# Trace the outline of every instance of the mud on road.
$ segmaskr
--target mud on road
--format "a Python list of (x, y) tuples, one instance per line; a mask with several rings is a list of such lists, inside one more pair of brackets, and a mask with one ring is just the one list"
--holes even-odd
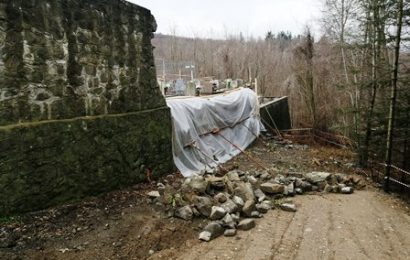
[[(2, 219), (0, 223), (0, 259), (189, 259), (410, 259), (410, 212), (408, 204), (390, 195), (385, 194), (369, 185), (365, 190), (350, 195), (315, 193), (292, 198), (298, 209), (297, 213), (285, 212), (278, 209), (269, 211), (263, 218), (256, 220), (256, 227), (249, 231), (239, 231), (234, 238), (220, 237), (208, 243), (198, 241), (198, 234), (208, 221), (204, 219), (196, 219), (192, 222), (171, 218), (165, 214), (161, 206), (150, 203), (147, 199), (146, 192), (156, 188), (156, 184), (152, 183), (114, 192), (80, 202), (22, 216), (12, 219)], [(321, 171), (349, 173), (364, 173), (352, 167), (353, 157), (348, 151), (326, 147), (270, 143), (266, 145), (259, 142), (248, 150), (262, 164), (275, 168), (279, 172), (300, 172)], [(235, 166), (244, 171), (257, 168), (256, 164), (246, 156), (240, 155), (228, 163), (226, 167)], [(179, 176), (168, 178), (169, 184), (183, 182)]]

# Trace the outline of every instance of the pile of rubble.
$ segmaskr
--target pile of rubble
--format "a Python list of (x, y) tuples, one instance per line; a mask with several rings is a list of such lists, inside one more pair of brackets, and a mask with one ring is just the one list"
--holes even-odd
[(352, 194), (355, 188), (362, 189), (365, 185), (361, 178), (353, 175), (335, 174), (324, 172), (312, 172), (307, 174), (291, 173), (284, 175), (278, 174), (274, 177), (268, 172), (246, 172), (238, 170), (233, 170), (220, 177), (214, 175), (194, 176), (183, 181), (165, 185), (161, 183), (158, 184), (158, 190), (149, 192), (148, 195), (154, 203), (167, 205), (171, 216), (177, 217), (188, 221), (196, 217), (204, 217), (210, 220), (199, 236), (199, 240), (209, 241), (221, 235), (230, 236), (235, 236), (237, 230), (248, 230), (255, 227), (255, 218), (259, 218), (270, 210), (276, 208), (291, 212), (296, 212), (297, 208), (291, 201), (284, 198), (311, 192), (327, 192), (347, 194)]

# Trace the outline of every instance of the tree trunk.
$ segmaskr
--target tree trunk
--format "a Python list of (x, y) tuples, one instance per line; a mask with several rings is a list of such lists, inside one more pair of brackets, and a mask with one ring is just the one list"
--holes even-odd
[(389, 117), (387, 138), (386, 147), (386, 154), (385, 181), (384, 186), (386, 192), (390, 191), (389, 190), (389, 185), (391, 166), (392, 155), (393, 141), (393, 137), (395, 117), (395, 113), (397, 94), (398, 77), (400, 49), (402, 28), (403, 8), (403, 0), (398, 0), (397, 21), (397, 32), (395, 42), (395, 51), (393, 67), (391, 85), (391, 91), (390, 106)]
[(370, 101), (367, 115), (366, 120), (366, 130), (364, 142), (364, 147), (362, 150), (362, 155), (360, 159), (360, 166), (366, 167), (368, 162), (370, 141), (371, 141), (372, 125), (372, 121), (373, 117), (378, 85), (378, 72), (377, 68), (379, 61), (378, 45), (377, 41), (378, 37), (377, 38), (378, 32), (377, 34), (378, 28), (378, 15), (377, 17), (378, 9), (378, 2), (379, 1), (375, 0), (372, 5), (373, 14), (372, 21), (372, 31), (371, 35), (372, 39), (372, 65), (371, 86)]

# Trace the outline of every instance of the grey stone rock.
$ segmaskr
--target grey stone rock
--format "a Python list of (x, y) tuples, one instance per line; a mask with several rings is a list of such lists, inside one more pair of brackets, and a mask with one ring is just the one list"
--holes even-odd
[(210, 233), (210, 239), (213, 239), (223, 234), (224, 233), (224, 229), (221, 224), (215, 221), (212, 221), (205, 227), (203, 231), (206, 231)]
[(255, 198), (255, 197), (252, 186), (250, 183), (246, 183), (240, 182), (242, 183), (237, 183), (237, 185), (234, 191), (235, 195), (241, 197), (244, 201), (249, 200), (254, 200)]
[(318, 191), (323, 191), (325, 188), (327, 184), (327, 182), (325, 181), (321, 181), (323, 182), (319, 182), (316, 184), (318, 188)]
[(209, 242), (211, 240), (212, 234), (208, 231), (202, 231), (199, 235), (199, 240), (206, 241), (204, 242)]
[(295, 188), (296, 195), (297, 194), (302, 195), (303, 194), (303, 190), (300, 188)]
[(221, 207), (213, 206), (210, 214), (210, 219), (212, 220), (216, 220), (220, 219), (224, 217), (226, 213), (226, 210), (225, 209)]
[(264, 201), (259, 204), (267, 205), (266, 206), (270, 209), (274, 208), (274, 206), (272, 202), (273, 201), (267, 200)]
[(255, 227), (255, 221), (252, 219), (242, 219), (244, 220), (240, 221), (237, 227), (240, 230), (249, 230)]
[(285, 211), (292, 212), (296, 212), (297, 210), (296, 206), (293, 204), (288, 203), (284, 203), (280, 205), (280, 208)]
[(337, 192), (341, 192), (342, 189), (346, 187), (347, 187), (347, 185), (340, 183), (342, 184), (338, 184), (337, 187), (338, 188)]
[(261, 190), (266, 193), (270, 194), (274, 194), (283, 193), (284, 191), (284, 186), (279, 184), (269, 183), (263, 183), (260, 187)]
[(336, 175), (335, 174), (331, 174), (327, 179), (327, 183), (333, 186), (333, 185), (337, 185), (338, 183), (338, 179)]
[(225, 184), (227, 193), (232, 194), (236, 193), (235, 192), (235, 184), (232, 182), (226, 179)]
[(240, 218), (240, 214), (241, 213), (237, 212), (233, 214), (230, 214), (230, 215), (232, 218), (234, 222), (239, 222)]
[(340, 192), (343, 194), (352, 194), (354, 191), (355, 190), (351, 187), (345, 187), (341, 188)]
[(312, 172), (307, 174), (306, 173), (305, 179), (306, 177), (306, 180), (313, 184), (317, 184), (317, 183), (325, 181), (325, 180), (331, 176), (331, 173), (325, 172)]
[(260, 203), (262, 204), (256, 204), (256, 207), (257, 211), (262, 212), (260, 213), (266, 214), (271, 208), (268, 204), (264, 203)]
[(342, 173), (337, 173), (333, 175), (336, 176), (338, 184), (339, 183), (344, 183), (347, 179), (347, 175)]
[(261, 212), (255, 210), (255, 212), (254, 210), (251, 214), (251, 218), (262, 218), (263, 216)]
[(193, 202), (195, 206), (202, 215), (206, 217), (209, 217), (211, 213), (212, 203), (211, 199), (207, 197), (201, 196), (195, 196)]
[(296, 189), (297, 188), (302, 188), (302, 185), (304, 181), (300, 178), (296, 178), (294, 184)]
[(226, 214), (224, 218), (222, 220), (223, 226), (229, 228), (234, 229), (236, 226), (236, 222), (232, 216), (228, 213), (229, 214)]
[(354, 175), (353, 174), (352, 180), (354, 185), (353, 185), (355, 189), (364, 189), (362, 188), (366, 187), (366, 183), (364, 179), (358, 176)]
[(242, 211), (246, 217), (247, 216), (250, 217), (253, 210), (254, 211), (256, 209), (254, 200), (247, 200), (244, 205), (242, 209)]
[(327, 184), (324, 189), (324, 191), (328, 193), (333, 192), (333, 186), (328, 184)]
[(252, 174), (257, 178), (261, 178), (260, 177), (263, 173), (264, 172), (256, 171)]
[(157, 186), (158, 190), (165, 190), (166, 186), (162, 183), (157, 183)]
[(177, 217), (189, 221), (187, 220), (192, 220), (193, 216), (193, 212), (190, 206), (185, 206), (176, 210), (175, 215)]
[(245, 203), (244, 202), (241, 197), (237, 196), (234, 196), (232, 199), (235, 204), (238, 205), (239, 208), (242, 209)]
[(237, 171), (231, 171), (226, 174), (226, 175), (229, 180), (233, 182), (237, 182), (240, 181), (239, 175), (238, 175)]
[(279, 174), (275, 177), (274, 182), (277, 183), (278, 183), (286, 185), (289, 183), (286, 177), (280, 174)]
[(224, 233), (224, 236), (228, 237), (232, 237), (236, 235), (237, 232), (236, 229), (226, 229)]
[(271, 174), (270, 174), (266, 172), (264, 173), (260, 176), (260, 179), (265, 181), (271, 179), (272, 178)]
[(228, 213), (232, 213), (236, 212), (240, 210), (239, 207), (233, 200), (229, 199), (226, 202), (219, 206), (221, 207)]
[(332, 188), (332, 192), (335, 193), (339, 193), (340, 191), (339, 185), (333, 185)]
[(217, 193), (219, 194), (215, 195), (214, 199), (216, 199), (214, 200), (220, 203), (223, 203), (227, 201), (227, 197), (226, 194), (222, 193)]
[(312, 191), (313, 189), (312, 183), (311, 185), (310, 183), (306, 181), (302, 181), (302, 183), (300, 187), (304, 192)]
[(195, 207), (191, 207), (193, 214), (195, 217), (199, 217), (203, 215), (198, 211), (199, 210)]
[(295, 179), (299, 179), (303, 178), (303, 174), (298, 172), (288, 172), (287, 175), (289, 177), (294, 177)]
[(291, 183), (286, 186), (285, 187), (284, 194), (287, 196), (293, 196), (295, 195), (295, 191), (293, 182)]
[(250, 175), (250, 176), (247, 177), (247, 181), (253, 185), (256, 185), (258, 181), (255, 177)]
[(239, 177), (241, 177), (249, 174), (249, 172), (244, 171), (236, 169), (236, 171)]
[(264, 192), (260, 189), (255, 189), (254, 192), (255, 195), (258, 200), (258, 202), (262, 202), (263, 201), (267, 198)]
[(224, 178), (220, 177), (211, 176), (207, 178), (207, 182), (209, 183), (210, 187), (211, 187), (216, 190), (224, 190), (225, 188)]
[(200, 194), (204, 194), (206, 191), (208, 186), (208, 182), (201, 176), (194, 176), (190, 178), (188, 184), (191, 189), (195, 192)]
[(161, 196), (159, 192), (160, 191), (151, 191), (146, 194), (151, 198), (156, 199), (154, 198), (159, 198)]

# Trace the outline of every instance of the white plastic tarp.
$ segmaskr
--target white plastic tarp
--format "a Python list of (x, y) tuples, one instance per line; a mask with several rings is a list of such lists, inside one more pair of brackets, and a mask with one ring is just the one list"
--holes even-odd
[(240, 149), (244, 150), (251, 144), (260, 133), (261, 127), (258, 98), (252, 90), (243, 88), (221, 95), (206, 97), (193, 97), (167, 98), (167, 104), (171, 110), (173, 125), (173, 156), (175, 164), (185, 178), (195, 174), (201, 174), (216, 167), (219, 164), (224, 163), (240, 153)]

